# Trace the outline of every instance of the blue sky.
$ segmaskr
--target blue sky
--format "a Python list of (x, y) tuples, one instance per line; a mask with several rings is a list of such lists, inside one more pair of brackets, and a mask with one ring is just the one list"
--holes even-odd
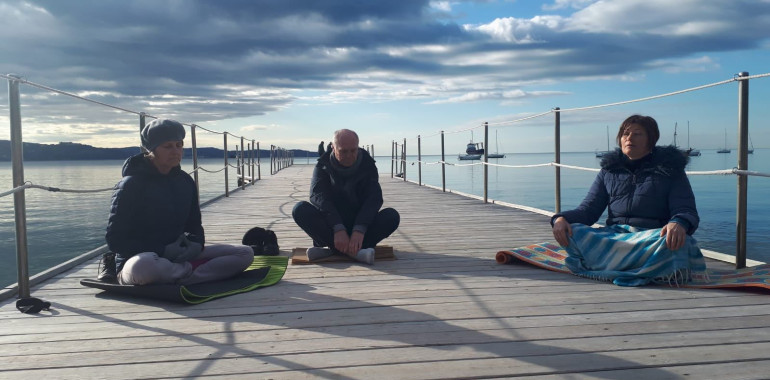
[[(610, 103), (661, 94), (725, 80), (742, 71), (757, 74), (770, 73), (770, 0), (703, 1), (689, 0), (422, 1), (414, 0), (367, 1), (351, 0), (319, 1), (281, 0), (270, 1), (136, 0), (20, 1), (0, 0), (0, 74), (16, 73), (34, 82), (122, 107), (252, 138), (265, 145), (314, 150), (320, 140), (328, 141), (336, 128), (358, 130), (362, 145), (374, 145), (378, 156), (390, 152), (391, 141), (406, 139), (411, 153), (416, 153), (416, 136), (423, 136), (423, 154), (439, 153), (437, 131), (446, 130), (447, 153), (456, 154), (472, 136), (479, 141), (484, 130), (472, 128), (489, 121), (491, 137), (497, 132), (501, 152), (540, 152), (553, 150), (553, 114), (515, 124), (510, 121), (559, 107), (564, 109)], [(567, 152), (606, 149), (606, 127), (614, 134), (621, 120), (635, 112), (656, 117), (661, 127), (661, 143), (671, 143), (677, 124), (680, 145), (685, 145), (689, 122), (691, 145), (705, 150), (721, 147), (727, 130), (727, 144), (734, 147), (737, 134), (737, 82), (713, 88), (663, 99), (562, 115), (562, 149)], [(137, 145), (137, 117), (22, 85), (24, 138), (28, 142), (52, 143), (71, 141), (106, 147)], [(770, 77), (751, 80), (750, 132), (755, 148), (770, 147), (770, 112), (765, 108), (770, 98)], [(7, 91), (0, 91), (0, 123), (8, 126)], [(201, 145), (220, 146), (222, 137), (200, 133)], [(0, 139), (8, 139), (8, 128), (0, 128)]]

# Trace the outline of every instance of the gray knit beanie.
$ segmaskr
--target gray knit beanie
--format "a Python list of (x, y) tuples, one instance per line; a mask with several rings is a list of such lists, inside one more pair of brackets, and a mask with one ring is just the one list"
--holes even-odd
[(184, 140), (185, 136), (185, 130), (182, 124), (177, 121), (169, 119), (155, 119), (144, 127), (141, 132), (141, 140), (142, 144), (148, 151), (152, 151), (160, 145), (168, 141), (175, 141)]

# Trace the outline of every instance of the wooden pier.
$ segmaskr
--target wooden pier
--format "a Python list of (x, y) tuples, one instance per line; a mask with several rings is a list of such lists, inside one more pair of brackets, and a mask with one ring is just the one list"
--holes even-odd
[[(493, 260), (496, 251), (552, 239), (546, 216), (450, 194), (384, 176), (381, 180), (387, 205), (400, 210), (401, 228), (383, 243), (394, 246), (398, 260), (377, 262), (372, 266), (353, 263), (290, 266), (283, 280), (274, 286), (193, 306), (187, 306), (113, 296), (79, 285), (79, 280), (96, 276), (96, 259), (33, 288), (33, 295), (53, 303), (52, 311), (34, 315), (19, 314), (12, 299), (0, 303), (0, 379), (43, 378), (49, 379), (246, 378), (422, 379), (475, 378), (723, 379), (767, 378), (770, 373), (770, 292), (682, 289), (662, 287), (626, 288), (552, 272), (525, 265), (499, 265)], [(307, 198), (312, 166), (300, 165), (285, 169), (202, 209), (208, 241), (237, 243), (248, 228), (259, 226), (275, 230), (284, 253), (311, 243), (290, 217), (293, 204)]]

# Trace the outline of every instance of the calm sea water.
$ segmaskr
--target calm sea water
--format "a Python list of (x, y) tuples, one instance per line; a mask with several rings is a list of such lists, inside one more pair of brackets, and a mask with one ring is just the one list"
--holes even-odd
[[(34, 189), (26, 190), (29, 261), (29, 272), (34, 274), (102, 245), (112, 191), (86, 194), (55, 193)], [(735, 175), (723, 176), (690, 176), (702, 222), (695, 236), (703, 248), (731, 254), (735, 251), (735, 217), (737, 182)], [(123, 160), (101, 161), (24, 162), (25, 180), (41, 185), (72, 189), (93, 189), (110, 187), (119, 181)], [(554, 211), (554, 167), (520, 169), (489, 167), (489, 198)], [(748, 258), (770, 262), (770, 226), (766, 222), (770, 214), (770, 178), (749, 177)], [(16, 282), (16, 263), (13, 203), (13, 196), (0, 197), (0, 258), (5, 265), (0, 266), (0, 287)], [(446, 166), (447, 188), (483, 196), (483, 166)], [(595, 177), (593, 172), (562, 169), (562, 209), (573, 208), (579, 204)], [(720, 154), (705, 149), (702, 156), (692, 158), (688, 171), (701, 171), (734, 168), (737, 162), (737, 153)], [(224, 173), (201, 173), (201, 202), (224, 194)], [(546, 163), (553, 160), (553, 154), (510, 154), (501, 159), (489, 159), (493, 164), (520, 165)], [(598, 168), (599, 162), (592, 153), (562, 153), (562, 163), (571, 165)], [(770, 150), (758, 148), (749, 160), (749, 170), (770, 172)], [(423, 165), (422, 178), (425, 183), (441, 186), (441, 165)], [(11, 164), (0, 161), (0, 191), (10, 190), (12, 182)], [(390, 157), (378, 157), (378, 166), (382, 177), (391, 175)], [(203, 167), (214, 171), (222, 166), (221, 159), (200, 160)], [(409, 164), (406, 178), (417, 181), (417, 164)], [(423, 156), (423, 162), (439, 161), (439, 156)], [(231, 168), (230, 189), (236, 188), (236, 181)], [(262, 175), (269, 175), (269, 167), (263, 163)], [(448, 161), (466, 164), (472, 161), (457, 161), (454, 155)], [(186, 160), (182, 167), (189, 171), (193, 166)], [(296, 163), (315, 162), (299, 158)]]

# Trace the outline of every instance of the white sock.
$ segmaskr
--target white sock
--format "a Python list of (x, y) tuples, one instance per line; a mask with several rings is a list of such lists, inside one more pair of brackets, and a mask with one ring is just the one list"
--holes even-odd
[(359, 250), (355, 257), (357, 261), (365, 263), (371, 265), (374, 263), (375, 255), (375, 249), (373, 248), (367, 248)]
[(324, 247), (310, 247), (306, 251), (309, 261), (313, 261), (325, 258), (331, 256), (333, 253), (331, 249)]

